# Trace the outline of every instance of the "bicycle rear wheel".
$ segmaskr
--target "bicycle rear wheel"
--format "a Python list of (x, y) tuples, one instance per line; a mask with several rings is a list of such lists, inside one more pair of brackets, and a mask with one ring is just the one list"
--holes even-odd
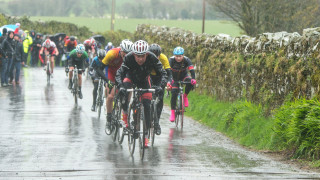
[(133, 105), (132, 103), (129, 107), (128, 114), (128, 143), (129, 151), (131, 155), (132, 156), (133, 156), (135, 149), (135, 145), (136, 141), (135, 134), (137, 132), (136, 123), (137, 122), (136, 120), (140, 118), (136, 116), (138, 115), (136, 114), (134, 114), (136, 109), (134, 108), (133, 110)]
[(102, 86), (104, 86), (100, 84), (100, 81), (99, 83), (98, 94), (97, 98), (98, 96), (97, 100), (98, 112), (98, 120), (100, 119), (101, 113), (101, 109), (103, 108), (101, 108), (103, 104), (103, 90)]
[(122, 122), (121, 117), (121, 103), (119, 99), (115, 101), (116, 115), (117, 119), (116, 117), (116, 123), (118, 124), (119, 128), (118, 133), (119, 131), (118, 142), (119, 144), (123, 144), (122, 143), (124, 139), (124, 135), (125, 137), (127, 130), (126, 132), (125, 127), (122, 127), (121, 120)]

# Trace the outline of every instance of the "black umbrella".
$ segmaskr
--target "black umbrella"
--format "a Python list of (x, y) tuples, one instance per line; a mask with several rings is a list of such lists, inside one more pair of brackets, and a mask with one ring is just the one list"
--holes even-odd
[(90, 38), (93, 38), (97, 41), (102, 44), (105, 44), (105, 37), (101, 35), (95, 35)]
[(66, 34), (64, 33), (57, 33), (53, 36), (58, 40), (60, 36), (61, 36), (63, 40), (66, 36)]

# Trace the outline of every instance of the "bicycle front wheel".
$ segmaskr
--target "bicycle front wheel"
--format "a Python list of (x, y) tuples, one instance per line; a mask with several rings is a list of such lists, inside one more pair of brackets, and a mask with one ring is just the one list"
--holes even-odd
[(135, 146), (136, 138), (135, 136), (137, 131), (136, 122), (137, 122), (136, 120), (140, 118), (138, 116), (137, 118), (137, 113), (135, 108), (133, 108), (133, 104), (132, 103), (129, 107), (128, 114), (128, 143), (129, 151), (132, 157), (133, 155), (135, 150)]
[(180, 98), (181, 100), (180, 94), (178, 94), (176, 106), (175, 115), (175, 124), (177, 128), (179, 124), (180, 114), (181, 101)]
[(98, 114), (98, 120), (100, 119), (102, 106), (103, 104), (103, 89), (101, 84), (99, 83), (98, 93), (97, 100)]
[(51, 76), (50, 71), (51, 71), (50, 68), (50, 64), (51, 63), (47, 62), (46, 70), (47, 78), (47, 83), (50, 84), (50, 74)]
[(144, 111), (143, 105), (141, 105), (140, 112), (141, 116), (140, 114), (140, 131), (141, 129), (139, 139), (140, 160), (143, 160), (144, 159), (145, 149), (146, 140), (148, 136), (147, 128), (146, 123)]
[(149, 137), (151, 137), (151, 146), (155, 145), (154, 144), (155, 138), (155, 133), (154, 126), (155, 122), (158, 122), (157, 107), (157, 105), (154, 101), (151, 105), (151, 115), (152, 119), (151, 126), (149, 130)]
[(73, 90), (73, 92), (75, 104), (79, 103), (78, 102), (78, 81), (76, 77), (74, 80), (73, 87), (74, 85)]
[(184, 115), (185, 107), (184, 102), (184, 98), (180, 98), (181, 100), (179, 111), (180, 111), (180, 125), (181, 129), (183, 129), (183, 125)]

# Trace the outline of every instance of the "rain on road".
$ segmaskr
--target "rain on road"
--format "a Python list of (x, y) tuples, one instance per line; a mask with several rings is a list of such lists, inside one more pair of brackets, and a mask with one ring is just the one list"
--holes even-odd
[(146, 151), (145, 159), (141, 161), (137, 150), (132, 158), (127, 147), (127, 138), (122, 145), (112, 142), (111, 138), (104, 133), (105, 118), (97, 119), (97, 113), (90, 110), (92, 102), (92, 82), (84, 78), (83, 89), (84, 98), (79, 101), (79, 105), (75, 107), (72, 95), (67, 88), (68, 81), (63, 68), (56, 68), (55, 73), (50, 85), (47, 86), (45, 72), (40, 68), (23, 69), (21, 84), (0, 89), (0, 179), (137, 179), (301, 179), (311, 179), (320, 177), (317, 173), (304, 172), (282, 163), (274, 161), (259, 153), (246, 150), (235, 144), (222, 135), (208, 128), (189, 118), (185, 120), (183, 132), (175, 127), (169, 120), (169, 109), (165, 108), (161, 118), (162, 134), (156, 137), (155, 147), (149, 147)]

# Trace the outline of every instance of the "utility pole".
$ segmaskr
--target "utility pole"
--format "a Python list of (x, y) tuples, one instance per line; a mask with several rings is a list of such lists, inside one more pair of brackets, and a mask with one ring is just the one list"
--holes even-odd
[(115, 0), (112, 0), (112, 6), (111, 21), (111, 31), (114, 31), (115, 15)]
[(202, 26), (202, 33), (204, 33), (205, 25), (205, 0), (203, 0), (203, 13)]

